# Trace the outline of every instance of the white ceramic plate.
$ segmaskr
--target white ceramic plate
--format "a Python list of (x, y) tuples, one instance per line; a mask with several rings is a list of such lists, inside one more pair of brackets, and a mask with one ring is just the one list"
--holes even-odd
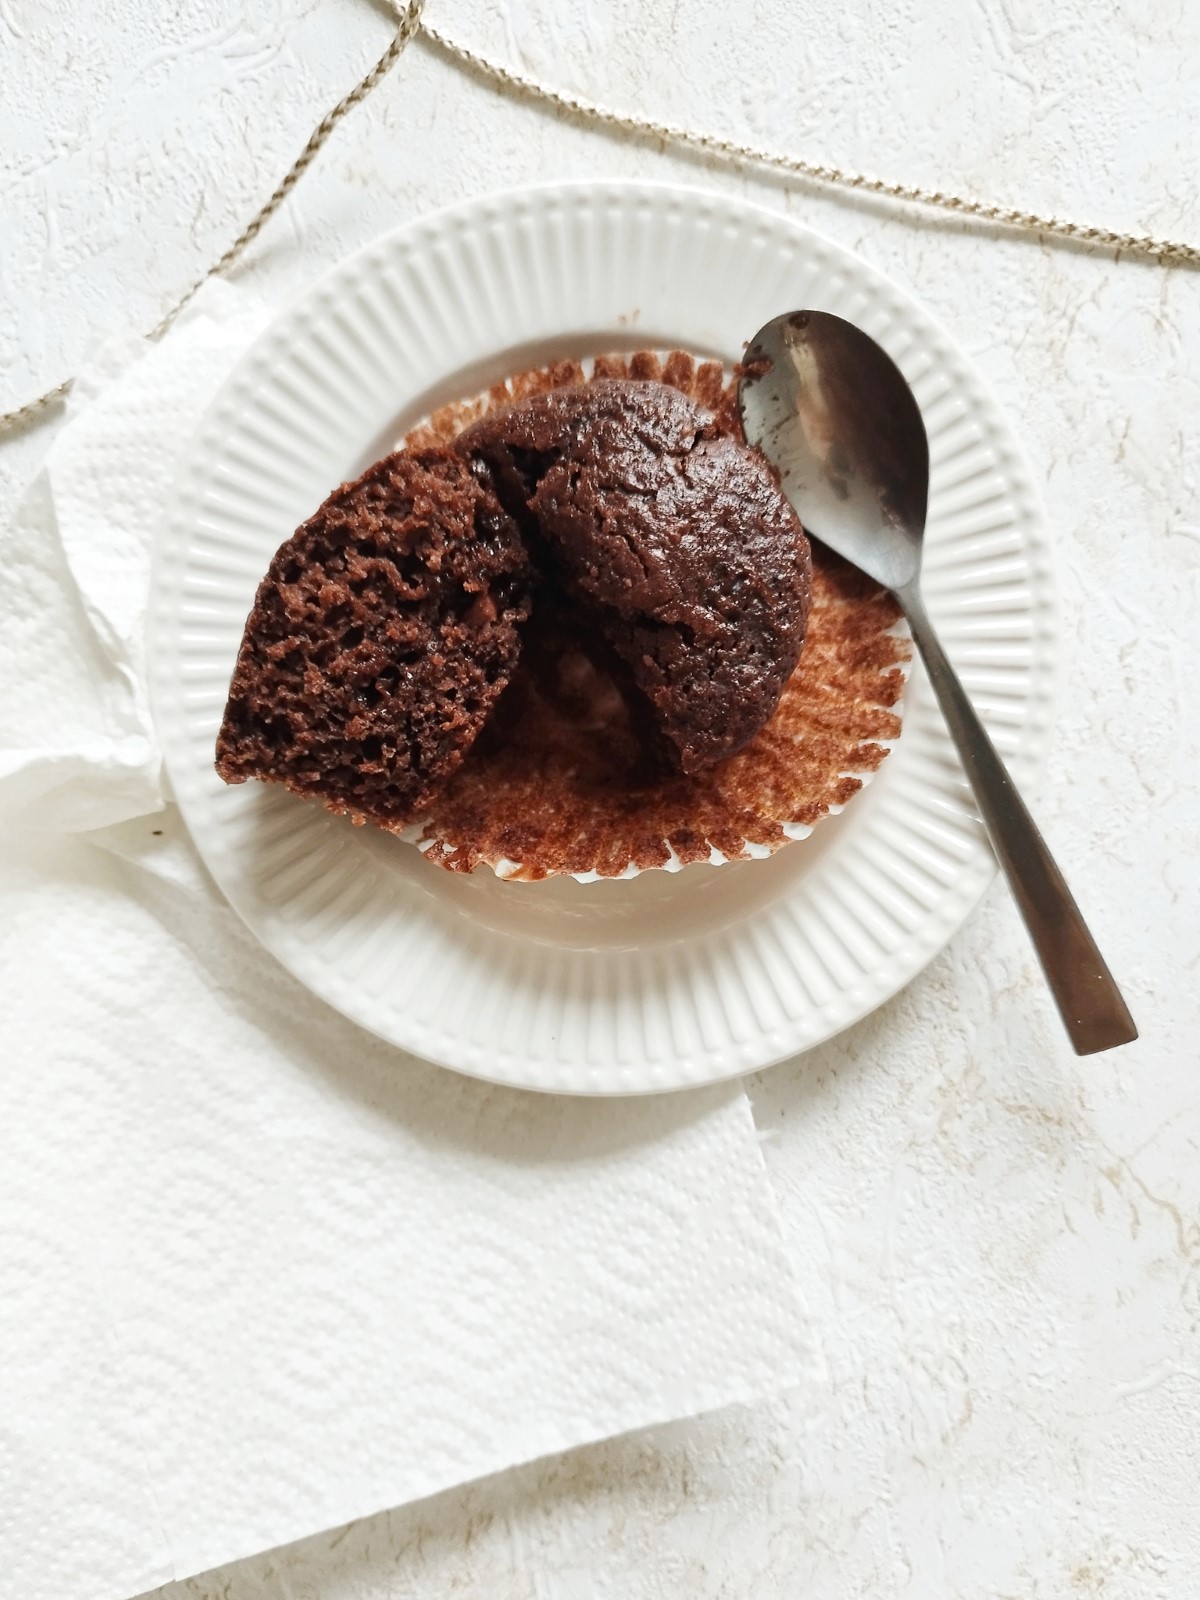
[(944, 946), (988, 883), (994, 866), (924, 677), (914, 672), (901, 738), (871, 787), (813, 833), (772, 858), (594, 884), (498, 882), (489, 871), (460, 878), (428, 865), (412, 846), (260, 784), (226, 788), (213, 771), (213, 746), (245, 618), (273, 550), (338, 482), (352, 477), (425, 412), (524, 367), (612, 348), (678, 347), (731, 361), (770, 315), (801, 306), (827, 309), (859, 323), (883, 343), (913, 385), (930, 434), (932, 485), (925, 577), (927, 602), (966, 683), (1019, 782), (1034, 776), (1048, 743), (1054, 645), (1053, 586), (1043, 516), (1013, 435), (963, 356), (928, 312), (853, 254), (782, 216), (704, 191), (627, 183), (538, 187), (497, 195), (433, 216), (381, 239), (330, 272), (255, 343), (214, 401), (181, 465), (176, 512), (158, 551), (149, 627), (155, 713), (177, 801), (213, 877), (267, 947), (309, 987), (355, 1020), (408, 1050), (467, 1073), (540, 1090), (607, 1094), (676, 1089), (759, 1068), (820, 1042), (890, 997)]

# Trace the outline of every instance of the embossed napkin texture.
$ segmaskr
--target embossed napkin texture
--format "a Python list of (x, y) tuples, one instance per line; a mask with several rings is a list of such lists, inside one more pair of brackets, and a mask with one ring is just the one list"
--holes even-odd
[(72, 415), (6, 535), (0, 595), (3, 1047), (0, 1069), (0, 1592), (30, 1600), (112, 1600), (508, 1466), (629, 1429), (772, 1393), (810, 1368), (751, 1112), (738, 1087), (632, 1102), (567, 1101), (496, 1089), (417, 1062), (362, 1032), (307, 994), (258, 945), (211, 885), (166, 794), (146, 694), (142, 636), (152, 543), (166, 513), (176, 459), (218, 383), (265, 320), (264, 308), (213, 284), (161, 346), (106, 350), (74, 398)]

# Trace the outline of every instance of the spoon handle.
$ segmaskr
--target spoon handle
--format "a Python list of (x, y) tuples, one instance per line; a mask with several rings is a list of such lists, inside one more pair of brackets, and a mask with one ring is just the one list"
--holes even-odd
[(1138, 1032), (1122, 996), (1087, 927), (1065, 881), (945, 653), (926, 612), (916, 584), (896, 591), (967, 775), (996, 856), (1007, 877), (1075, 1051), (1082, 1056), (1106, 1050), (1135, 1040)]

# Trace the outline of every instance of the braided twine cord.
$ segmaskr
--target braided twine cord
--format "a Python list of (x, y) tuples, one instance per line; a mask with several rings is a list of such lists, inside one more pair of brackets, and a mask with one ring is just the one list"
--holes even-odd
[[(242, 233), (172, 307), (147, 336), (154, 341), (162, 336), (209, 278), (224, 274), (240, 257), (287, 198), (341, 120), (373, 91), (419, 32), (440, 53), (500, 89), (525, 96), (576, 118), (614, 131), (682, 146), (738, 164), (766, 167), (817, 184), (859, 191), (910, 205), (936, 209), (976, 221), (1035, 234), (1049, 241), (1065, 241), (1153, 260), (1164, 266), (1200, 267), (1200, 246), (1152, 235), (1122, 232), (944, 191), (890, 181), (678, 125), (617, 111), (585, 98), (562, 92), (470, 49), (423, 20), (424, 0), (410, 0), (401, 13), (398, 0), (391, 0), (399, 15), (397, 31), (379, 61), (319, 122), (291, 168)], [(0, 435), (37, 421), (70, 393), (74, 381), (69, 379), (17, 409), (0, 414)]]
[[(399, 20), (397, 30), (384, 53), (365, 76), (323, 117), (311, 134), (303, 150), (269, 198), (220, 258), (182, 294), (146, 337), (154, 341), (166, 333), (206, 281), (227, 271), (242, 255), (293, 190), (338, 124), (353, 108), (365, 100), (398, 59), (419, 28), (425, 0), (410, 0)], [(17, 409), (0, 414), (0, 435), (36, 421), (70, 394), (75, 380), (68, 379)]]

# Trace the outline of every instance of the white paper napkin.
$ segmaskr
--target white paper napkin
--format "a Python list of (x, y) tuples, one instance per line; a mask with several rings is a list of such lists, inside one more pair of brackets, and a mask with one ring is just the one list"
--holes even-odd
[(263, 310), (227, 288), (213, 288), (159, 348), (117, 352), (61, 435), (0, 550), (0, 816), (8, 825), (0, 872), (4, 1010), (0, 1100), (0, 1592), (31, 1600), (120, 1597), (530, 1458), (632, 1428), (771, 1393), (810, 1369), (750, 1110), (738, 1088), (622, 1103), (558, 1100), (491, 1088), (421, 1064), (363, 1033), (305, 993), (254, 941), (211, 886), (164, 791), (145, 689), (142, 637), (150, 552), (169, 495), (176, 457), (220, 379), (264, 320)]

